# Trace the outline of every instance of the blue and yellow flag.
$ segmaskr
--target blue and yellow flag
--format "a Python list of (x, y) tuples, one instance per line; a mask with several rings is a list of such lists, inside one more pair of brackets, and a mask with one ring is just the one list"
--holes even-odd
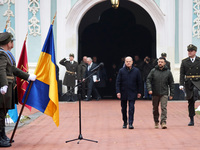
[[(51, 25), (41, 53), (38, 61), (36, 69), (34, 74), (37, 76), (36, 81), (33, 82), (27, 100), (26, 104), (33, 107), (46, 114), (52, 117), (56, 125), (59, 126), (59, 113), (58, 92), (58, 87), (56, 77), (56, 68), (55, 51), (54, 46), (53, 29), (53, 25)], [(29, 82), (29, 86), (28, 86), (25, 94), (24, 94), (22, 102), (24, 102), (24, 100), (27, 94), (30, 84)]]

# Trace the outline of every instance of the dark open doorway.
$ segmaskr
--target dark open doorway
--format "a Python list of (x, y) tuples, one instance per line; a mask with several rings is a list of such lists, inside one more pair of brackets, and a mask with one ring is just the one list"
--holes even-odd
[[(103, 2), (96, 5), (87, 12), (82, 19), (80, 23), (79, 30), (79, 47), (78, 52), (79, 62), (83, 56), (95, 56), (98, 58), (98, 62), (103, 62), (105, 65), (105, 69), (107, 73), (107, 84), (109, 80), (110, 71), (113, 63), (119, 68), (121, 62), (121, 58), (127, 56), (132, 56), (138, 55), (142, 60), (146, 55), (152, 58), (156, 58), (156, 32), (154, 23), (149, 15), (143, 8), (136, 4), (132, 2), (124, 0), (125, 1), (120, 1), (120, 8), (116, 9), (111, 8), (110, 1)], [(112, 87), (108, 86), (105, 88), (102, 96), (107, 96), (112, 95)]]

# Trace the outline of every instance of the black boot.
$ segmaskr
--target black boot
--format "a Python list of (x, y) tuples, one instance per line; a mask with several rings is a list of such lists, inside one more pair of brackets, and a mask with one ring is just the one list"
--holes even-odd
[[(2, 130), (1, 137), (6, 141), (10, 142), (10, 140), (7, 136), (5, 132), (5, 127), (3, 127)], [(11, 141), (14, 142), (14, 140)]]
[(194, 116), (190, 117), (190, 121), (188, 125), (189, 126), (194, 126), (194, 117), (192, 117)]
[[(3, 139), (2, 136), (1, 136), (0, 137), (0, 147), (10, 147), (11, 146), (10, 142)], [(2, 132), (0, 132), (0, 135), (3, 135), (2, 134)]]

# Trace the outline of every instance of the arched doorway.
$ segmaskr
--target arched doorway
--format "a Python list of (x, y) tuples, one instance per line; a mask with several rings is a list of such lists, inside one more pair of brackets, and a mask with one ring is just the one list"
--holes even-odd
[(89, 10), (83, 17), (80, 23), (79, 28), (79, 40), (78, 51), (79, 61), (84, 55), (89, 56), (96, 56), (99, 62), (104, 62), (107, 75), (107, 88), (104, 87), (103, 96), (110, 96), (112, 92), (111, 88), (108, 85), (109, 81), (110, 71), (112, 68), (112, 64), (116, 64), (119, 69), (120, 67), (120, 61), (122, 57), (127, 56), (133, 56), (138, 55), (142, 60), (146, 55), (152, 58), (156, 58), (156, 31), (154, 23), (152, 19), (146, 11), (141, 7), (135, 3), (128, 1), (120, 1), (120, 6), (117, 10), (110, 7), (110, 1), (106, 1), (96, 5)]
[[(66, 16), (65, 30), (61, 32), (67, 33), (63, 35), (65, 36), (60, 37), (60, 40), (65, 41), (60, 43), (60, 45), (58, 45), (58, 49), (57, 58), (59, 60), (63, 59), (63, 56), (68, 56), (70, 52), (71, 53), (74, 53), (76, 61), (79, 55), (79, 61), (80, 59), (81, 54), (82, 55), (79, 50), (79, 37), (80, 27), (84, 28), (90, 24), (95, 23), (93, 22), (98, 22), (99, 18), (94, 16), (98, 15), (99, 17), (101, 13), (110, 8), (111, 8), (111, 4), (109, 4), (110, 0), (80, 0), (71, 8), (70, 12)], [(163, 13), (156, 3), (154, 2), (156, 1), (144, 1), (126, 0), (122, 0), (124, 1), (120, 1), (120, 6), (122, 6), (122, 2), (125, 1), (127, 2), (136, 4), (146, 10), (146, 11), (151, 17), (152, 18), (156, 28), (156, 50), (157, 55), (161, 53), (163, 48), (166, 48), (165, 29), (165, 17)], [(97, 13), (92, 15), (95, 17), (89, 18), (91, 19), (84, 23), (86, 24), (80, 26), (81, 21), (85, 15), (88, 11), (94, 8), (94, 7), (97, 8), (96, 11)], [(63, 79), (64, 77), (65, 72), (65, 68), (61, 66), (60, 71), (60, 78)], [(102, 2), (105, 2), (108, 1), (107, 5), (104, 5), (104, 9), (102, 12), (102, 8), (100, 4), (105, 4)], [(141, 19), (139, 20), (144, 22), (147, 20)], [(68, 91), (64, 88), (63, 89), (63, 93), (64, 92)], [(128, 6), (124, 7), (126, 8), (126, 9), (130, 7)], [(138, 22), (138, 20), (140, 18), (136, 18)], [(99, 6), (99, 8), (96, 7), (94, 6)], [(130, 5), (131, 8), (133, 6), (131, 5)], [(148, 24), (145, 25), (148, 26)], [(132, 8), (128, 9), (129, 10)]]

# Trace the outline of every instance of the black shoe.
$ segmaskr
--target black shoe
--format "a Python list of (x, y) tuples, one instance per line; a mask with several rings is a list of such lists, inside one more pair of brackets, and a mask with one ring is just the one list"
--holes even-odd
[(83, 100), (85, 101), (90, 101), (90, 100), (86, 98), (86, 99)]
[(134, 129), (133, 125), (131, 123), (129, 126), (129, 129)]
[(189, 126), (194, 126), (194, 122), (190, 121), (188, 125)]
[(189, 126), (194, 126), (194, 117), (192, 116), (190, 117), (190, 121), (188, 125)]
[(126, 129), (127, 127), (127, 123), (124, 123), (123, 125), (123, 129)]
[[(5, 132), (5, 127), (2, 129), (1, 136), (3, 139), (4, 140), (8, 142), (10, 142), (10, 138), (8, 138)], [(15, 140), (12, 140), (12, 144), (14, 141)]]
[(11, 142), (10, 144), (9, 142), (5, 140), (1, 137), (0, 140), (0, 147), (10, 147), (11, 146)]
[(97, 97), (96, 101), (97, 100), (98, 102), (101, 98), (102, 97)]

